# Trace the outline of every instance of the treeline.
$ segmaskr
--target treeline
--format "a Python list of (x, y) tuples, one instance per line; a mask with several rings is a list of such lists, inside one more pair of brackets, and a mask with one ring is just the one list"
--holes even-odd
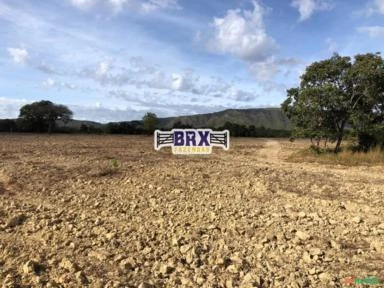
[(104, 133), (109, 134), (127, 134), (134, 135), (147, 134), (147, 131), (145, 130), (141, 121), (131, 121), (129, 122), (121, 122), (109, 123), (107, 124), (103, 127)]
[(277, 138), (283, 138), (290, 137), (291, 132), (289, 130), (264, 128), (264, 126), (258, 127), (256, 127), (253, 125), (248, 126), (236, 124), (236, 123), (227, 122), (221, 127), (215, 130), (228, 130), (230, 131), (230, 135), (236, 137), (254, 137)]
[[(73, 113), (67, 106), (57, 104), (44, 100), (25, 105), (20, 109), (20, 113), (18, 119), (6, 119), (0, 120), (0, 132), (19, 132), (42, 133), (46, 132), (51, 133), (70, 133), (129, 134), (133, 135), (148, 134), (153, 134), (154, 130), (159, 128), (159, 120), (155, 114), (150, 112), (146, 113), (141, 121), (113, 122), (101, 125), (96, 125), (82, 123), (77, 127), (72, 124), (66, 125), (71, 121)], [(202, 127), (214, 130), (229, 130), (232, 136), (239, 137), (290, 137), (290, 132), (286, 130), (269, 129), (264, 127), (247, 126), (229, 122), (225, 122), (224, 126), (218, 128), (208, 127)], [(193, 127), (178, 121), (173, 124), (172, 129), (177, 128), (187, 129), (188, 128), (201, 128), (199, 127)]]
[(100, 126), (96, 126), (91, 124), (81, 124), (79, 128), (71, 126), (62, 125), (55, 125), (49, 132), (47, 126), (41, 125), (32, 125), (26, 122), (19, 119), (0, 119), (0, 132), (11, 132), (44, 133), (50, 132), (51, 133), (69, 133), (73, 134), (77, 133), (88, 134), (146, 134), (147, 132), (143, 127), (142, 122), (140, 121), (108, 123)]
[[(105, 124), (99, 127), (97, 127), (91, 124), (81, 124), (79, 128), (62, 125), (55, 125), (51, 132), (54, 133), (69, 133), (73, 134), (77, 133), (86, 134), (118, 134), (139, 135), (148, 134), (148, 132), (144, 126), (142, 121), (128, 121), (124, 122), (113, 122)], [(212, 127), (203, 127), (206, 128), (210, 128), (213, 130), (229, 130), (232, 137), (258, 137), (281, 138), (290, 137), (290, 131), (287, 130), (271, 129), (263, 127), (256, 127), (253, 125), (247, 126), (229, 122), (226, 122), (223, 126), (218, 128)], [(18, 119), (2, 119), (0, 122), (0, 132), (27, 132), (31, 133), (38, 132), (48, 132), (47, 127), (45, 129), (40, 127), (34, 127), (30, 125), (25, 125), (25, 121), (21, 121)], [(173, 125), (172, 129), (177, 128), (183, 129), (194, 128), (190, 125), (184, 124), (178, 121)]]
[[(229, 130), (231, 136), (238, 137), (258, 137), (281, 138), (290, 137), (290, 131), (281, 129), (271, 129), (263, 127), (256, 127), (253, 125), (247, 126), (229, 122), (226, 122), (224, 125), (218, 128), (214, 127), (203, 127), (208, 129), (217, 130)], [(147, 130), (143, 126), (143, 121), (132, 121), (130, 122), (125, 122), (109, 123), (105, 125), (101, 132), (108, 134), (130, 134), (134, 135), (147, 134)], [(189, 129), (198, 128), (191, 125), (183, 124), (180, 122), (176, 122), (171, 129)], [(86, 125), (82, 125), (81, 132), (85, 133), (89, 132), (89, 126), (87, 129)], [(162, 128), (156, 127), (160, 129)]]

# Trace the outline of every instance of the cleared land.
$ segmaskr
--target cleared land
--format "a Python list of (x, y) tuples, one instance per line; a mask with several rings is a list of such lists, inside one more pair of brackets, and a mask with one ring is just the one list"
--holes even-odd
[(2, 134), (0, 138), (0, 280), (4, 287), (143, 287), (342, 287), (348, 277), (361, 278), (375, 275), (384, 278), (384, 242), (383, 197), (384, 177), (383, 166), (357, 167), (336, 166), (312, 163), (292, 163), (285, 159), (308, 143), (270, 140), (232, 139), (230, 151), (226, 152), (215, 149), (211, 156), (173, 156), (169, 150), (154, 152), (152, 137), (114, 136), (47, 136)]

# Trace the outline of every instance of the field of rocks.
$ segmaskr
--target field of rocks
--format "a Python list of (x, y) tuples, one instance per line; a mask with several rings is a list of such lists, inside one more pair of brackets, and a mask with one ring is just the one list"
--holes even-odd
[(384, 166), (349, 167), (311, 163), (294, 163), (287, 160), (291, 154), (309, 144), (305, 141), (293, 142), (286, 140), (256, 139), (231, 139), (230, 151), (215, 150), (211, 156), (173, 156), (169, 148), (154, 152), (152, 137), (119, 136), (37, 135), (0, 134), (0, 282), (3, 287), (271, 287), (347, 287), (352, 279), (373, 276), (384, 278)]

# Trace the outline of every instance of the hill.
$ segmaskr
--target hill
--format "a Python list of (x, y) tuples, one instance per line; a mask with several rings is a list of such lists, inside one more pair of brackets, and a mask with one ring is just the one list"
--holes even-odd
[(163, 118), (159, 119), (159, 125), (160, 127), (169, 129), (173, 127), (175, 123), (180, 122), (184, 125), (188, 125), (196, 128), (211, 127), (222, 127), (226, 122), (230, 122), (236, 124), (248, 126), (253, 125), (256, 127), (260, 127), (264, 126), (266, 128), (273, 129), (290, 130), (290, 124), (288, 119), (282, 112), (280, 108), (257, 108), (255, 109), (230, 109), (218, 112), (186, 116), (173, 117)]
[(84, 125), (95, 128), (102, 129), (105, 124), (99, 123), (100, 122), (81, 120), (77, 120), (73, 119), (66, 123), (64, 123), (61, 121), (57, 121), (56, 123), (58, 127), (65, 127), (77, 130), (80, 130), (81, 126)]

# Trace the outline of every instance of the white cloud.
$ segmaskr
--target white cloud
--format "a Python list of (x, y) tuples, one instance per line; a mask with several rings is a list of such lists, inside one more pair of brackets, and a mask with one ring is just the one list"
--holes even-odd
[(118, 13), (126, 9), (137, 10), (142, 12), (147, 13), (162, 9), (181, 9), (180, 5), (178, 4), (178, 0), (130, 0), (70, 0), (71, 4), (75, 7), (81, 10), (88, 10), (97, 6), (103, 10), (106, 8), (111, 8), (113, 12)]
[(274, 39), (268, 35), (264, 27), (263, 16), (264, 10), (258, 2), (253, 1), (254, 11), (236, 9), (238, 10), (228, 10), (226, 16), (222, 18), (215, 18), (212, 24), (214, 29), (213, 39), (208, 42), (209, 49), (217, 53), (226, 54), (230, 54), (246, 61), (263, 61), (271, 55), (277, 46)]
[[(195, 38), (195, 42), (205, 39), (208, 44), (208, 49), (214, 53), (231, 55), (245, 62), (252, 75), (262, 84), (274, 77), (280, 72), (286, 72), (290, 70), (295, 66), (299, 64), (299, 61), (293, 58), (287, 59), (276, 57), (275, 53), (278, 48), (276, 41), (268, 34), (264, 24), (263, 16), (265, 12), (263, 7), (257, 1), (253, 1), (253, 10), (228, 10), (224, 18), (214, 18), (212, 25), (213, 32), (204, 34), (200, 31)], [(243, 96), (239, 98), (245, 99)]]
[(184, 74), (173, 73), (172, 76), (172, 82), (171, 86), (173, 90), (180, 91), (189, 92), (193, 93), (198, 94), (200, 93), (198, 88), (196, 85), (198, 84), (199, 78), (196, 76), (191, 72), (188, 72)]
[(10, 98), (0, 97), (0, 119), (9, 118), (17, 118), (19, 113), (20, 108), (24, 105), (30, 102), (32, 102), (24, 99), (20, 99)]
[[(237, 106), (232, 104), (228, 105), (221, 101), (220, 105), (217, 105), (216, 101), (209, 101), (206, 98), (203, 104), (195, 104), (197, 98), (183, 97), (183, 102), (175, 101), (174, 95), (170, 93), (145, 93), (139, 96), (123, 90), (110, 90), (110, 96), (115, 98), (122, 99), (130, 103), (129, 107), (136, 106), (145, 111), (149, 110), (163, 117), (181, 115), (189, 115), (199, 113), (206, 113), (223, 110), (227, 108)], [(153, 105), (155, 101), (157, 105)], [(241, 95), (237, 97), (243, 96)]]
[(121, 12), (119, 11), (123, 10), (124, 6), (126, 5), (128, 1), (126, 0), (109, 0), (110, 5), (111, 5), (113, 10), (116, 12)]
[(27, 50), (26, 49), (14, 48), (7, 48), (8, 52), (12, 58), (15, 63), (22, 64), (26, 63), (27, 59), (28, 59), (28, 55), (29, 55)]
[(246, 91), (239, 89), (231, 89), (230, 96), (230, 98), (236, 101), (247, 102), (255, 100), (258, 96), (256, 93)]
[(96, 1), (94, 0), (71, 0), (71, 4), (77, 8), (85, 10), (90, 8), (95, 5)]
[(141, 4), (141, 9), (145, 12), (151, 12), (155, 10), (162, 9), (179, 9), (181, 8), (179, 5), (177, 0), (148, 0), (148, 1)]
[(49, 88), (54, 86), (56, 82), (51, 78), (49, 78), (47, 79), (42, 82), (42, 86), (45, 88)]
[(384, 0), (375, 0), (375, 5), (378, 10), (379, 13), (384, 14)]
[(88, 93), (97, 91), (97, 89), (94, 89), (87, 86), (78, 86), (72, 83), (66, 82), (64, 82), (60, 80), (56, 80), (51, 78), (47, 78), (46, 80), (42, 81), (41, 85), (42, 87), (47, 89), (50, 88), (54, 88), (58, 90), (56, 91), (71, 90), (76, 90), (80, 91), (84, 93)]
[[(168, 93), (173, 96), (178, 95), (183, 95), (187, 96), (198, 95), (205, 98), (204, 102), (208, 99), (219, 98), (237, 101), (250, 101), (255, 99), (256, 92), (251, 89), (243, 89), (239, 87), (234, 83), (226, 81), (220, 78), (214, 78), (202, 79), (191, 70), (186, 70), (182, 72), (165, 72), (156, 67), (148, 65), (141, 57), (132, 57), (130, 60), (131, 65), (127, 67), (109, 64), (110, 62), (103, 61), (94, 66), (83, 69), (79, 76), (92, 80), (104, 87), (113, 88), (126, 89), (130, 91), (139, 91), (142, 95), (142, 89), (151, 89), (152, 93)], [(58, 82), (54, 85), (63, 88), (68, 88)], [(151, 103), (156, 102), (156, 99), (152, 99)], [(135, 94), (128, 93), (130, 97)], [(123, 99), (128, 99), (125, 94)]]
[(280, 71), (280, 67), (285, 66), (291, 66), (291, 61), (285, 62), (286, 59), (279, 59), (275, 56), (278, 46), (275, 40), (268, 34), (264, 24), (263, 18), (265, 10), (257, 1), (253, 1), (253, 10), (228, 10), (226, 15), (222, 18), (214, 18), (212, 25), (213, 32), (204, 34), (200, 31), (194, 41), (206, 39), (208, 49), (213, 52), (219, 54), (226, 54), (231, 55), (245, 62), (251, 72), (260, 83), (264, 82), (272, 78)]
[(99, 122), (104, 123), (114, 121), (118, 121), (137, 120), (142, 118), (146, 111), (141, 111), (129, 108), (122, 108), (118, 109), (116, 108), (104, 107), (101, 105), (84, 106), (76, 105), (69, 105), (69, 107), (74, 113), (74, 118), (81, 120), (90, 120)]
[(299, 21), (304, 21), (308, 19), (317, 11), (329, 10), (332, 6), (331, 7), (330, 3), (325, 0), (294, 0), (291, 2), (291, 6), (297, 9), (300, 15)]
[(106, 62), (104, 61), (99, 63), (97, 68), (95, 72), (98, 77), (103, 78), (107, 76), (107, 75), (110, 71), (111, 66), (109, 62)]
[(261, 62), (255, 62), (250, 64), (249, 67), (250, 70), (257, 79), (262, 81), (266, 81), (270, 79), (279, 72), (279, 68), (278, 65), (274, 59), (275, 58), (270, 58), (265, 61)]
[(384, 37), (384, 26), (363, 26), (365, 27), (360, 27), (358, 28), (358, 32), (363, 33), (365, 33), (369, 35), (369, 37), (373, 38), (380, 37)]

